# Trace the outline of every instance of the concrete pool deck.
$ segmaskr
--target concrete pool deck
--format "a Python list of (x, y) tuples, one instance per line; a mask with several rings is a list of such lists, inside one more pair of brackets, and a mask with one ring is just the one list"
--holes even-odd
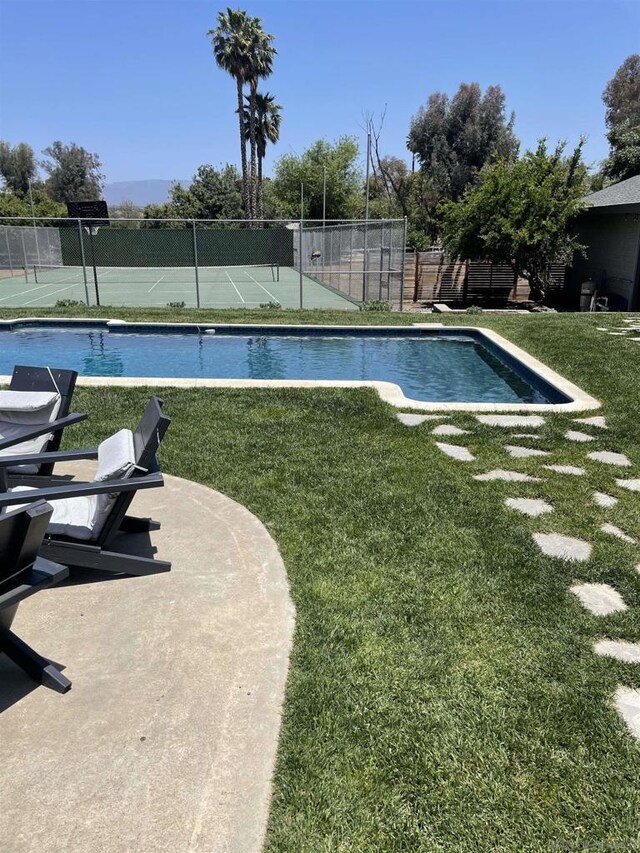
[[(160, 558), (173, 561), (171, 573), (137, 578), (118, 577), (100, 582), (89, 573), (35, 596), (19, 608), (13, 629), (42, 653), (64, 665), (74, 687), (64, 696), (34, 684), (4, 656), (0, 656), (0, 763), (3, 780), (0, 790), (0, 849), (13, 853), (84, 853), (88, 851), (152, 853), (250, 853), (261, 849), (265, 833), (294, 620), (285, 567), (274, 542), (261, 522), (240, 504), (204, 486), (167, 475), (165, 488), (137, 493), (132, 512), (161, 520), (162, 528), (150, 536)], [(68, 467), (81, 479), (91, 478), (92, 465)]]

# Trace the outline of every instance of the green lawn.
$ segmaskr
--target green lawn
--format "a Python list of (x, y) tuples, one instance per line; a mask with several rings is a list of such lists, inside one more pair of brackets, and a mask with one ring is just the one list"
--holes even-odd
[[(272, 852), (468, 851), (635, 850), (640, 844), (640, 748), (609, 704), (617, 683), (640, 687), (640, 667), (595, 657), (590, 644), (599, 636), (640, 640), (640, 549), (597, 532), (605, 519), (640, 537), (640, 497), (616, 488), (611, 469), (583, 459), (589, 449), (618, 450), (640, 463), (640, 345), (596, 332), (595, 325), (621, 326), (620, 316), (476, 316), (431, 319), (493, 327), (601, 400), (610, 428), (590, 448), (563, 440), (570, 416), (550, 415), (536, 446), (555, 452), (558, 461), (586, 465), (589, 475), (579, 478), (550, 475), (540, 484), (476, 483), (470, 475), (496, 466), (539, 473), (538, 460), (510, 460), (501, 448), (509, 432), (479, 426), (466, 414), (448, 421), (473, 430), (466, 442), (478, 460), (464, 465), (442, 455), (434, 445), (429, 425), (404, 428), (373, 391), (161, 390), (173, 421), (160, 457), (165, 471), (212, 486), (240, 501), (262, 519), (278, 543), (287, 566), (297, 619), (267, 847)], [(90, 420), (66, 435), (76, 443), (94, 442), (126, 423), (133, 426), (148, 389), (78, 389), (77, 406), (91, 412)], [(197, 312), (174, 311), (171, 319), (276, 322), (409, 322), (428, 318), (395, 314), (295, 312)], [(615, 585), (630, 607), (625, 613), (600, 619), (587, 613), (567, 590), (573, 579), (603, 581)], [(569, 564), (541, 556), (529, 535), (532, 530), (570, 533), (595, 543), (589, 564)], [(505, 496), (541, 496), (557, 506), (554, 514), (532, 521), (503, 508)], [(163, 319), (167, 311), (103, 309), (93, 316)], [(622, 497), (614, 510), (600, 510), (589, 501), (596, 488)]]

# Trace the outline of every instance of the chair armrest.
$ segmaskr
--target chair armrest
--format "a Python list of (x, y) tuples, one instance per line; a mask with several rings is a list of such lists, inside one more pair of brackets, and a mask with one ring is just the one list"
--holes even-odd
[(68, 461), (73, 461), (85, 459), (94, 459), (98, 457), (98, 452), (96, 448), (87, 448), (83, 449), (26, 454), (11, 456), (0, 456), (0, 469), (12, 466), (32, 464), (47, 464)]
[(94, 481), (90, 483), (76, 483), (53, 486), (48, 486), (38, 489), (31, 489), (23, 491), (6, 492), (0, 494), (0, 507), (22, 504), (28, 504), (41, 499), (51, 500), (111, 493), (136, 491), (142, 489), (164, 486), (163, 475), (159, 472), (131, 478), (106, 481)]
[(49, 433), (55, 433), (75, 423), (85, 420), (88, 416), (87, 414), (73, 413), (62, 418), (43, 424), (24, 425), (25, 428), (20, 435), (9, 439), (0, 439), (0, 450), (12, 447), (25, 441), (45, 435)]

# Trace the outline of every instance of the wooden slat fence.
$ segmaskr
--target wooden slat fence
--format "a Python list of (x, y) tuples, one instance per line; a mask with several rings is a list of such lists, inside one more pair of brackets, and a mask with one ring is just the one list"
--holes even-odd
[[(462, 307), (473, 305), (500, 307), (506, 306), (508, 302), (519, 302), (529, 300), (529, 288), (527, 279), (518, 279), (510, 266), (478, 261), (449, 261), (441, 250), (433, 249), (425, 252), (407, 252), (405, 263), (405, 298), (407, 302), (431, 304), (439, 302)], [(565, 264), (554, 264), (551, 268), (554, 285), (553, 290), (556, 296), (560, 296), (565, 287), (566, 269)]]

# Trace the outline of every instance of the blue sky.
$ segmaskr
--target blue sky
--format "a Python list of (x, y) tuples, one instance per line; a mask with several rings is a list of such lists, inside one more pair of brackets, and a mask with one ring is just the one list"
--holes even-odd
[[(263, 0), (238, 4), (263, 19), (265, 28), (277, 36), (278, 55), (274, 75), (263, 84), (285, 108), (281, 137), (266, 163), (268, 173), (276, 156), (292, 151), (299, 152), (319, 137), (335, 138), (343, 134), (362, 135), (363, 113), (388, 110), (383, 136), (383, 151), (409, 158), (404, 144), (411, 117), (431, 93), (438, 90), (453, 93), (461, 81), (501, 85), (516, 116), (516, 131), (524, 146), (532, 146), (539, 136), (576, 142), (581, 133), (587, 136), (586, 159), (598, 161), (607, 154), (601, 92), (619, 64), (640, 45), (640, 1), (596, 2), (551, 1), (401, 2), (397, 0)], [(0, 0), (0, 137), (15, 143), (26, 140), (39, 152), (54, 139), (73, 140), (100, 155), (108, 181), (190, 177), (200, 163), (239, 162), (234, 81), (215, 67), (207, 34), (222, 3), (185, 0)]]

